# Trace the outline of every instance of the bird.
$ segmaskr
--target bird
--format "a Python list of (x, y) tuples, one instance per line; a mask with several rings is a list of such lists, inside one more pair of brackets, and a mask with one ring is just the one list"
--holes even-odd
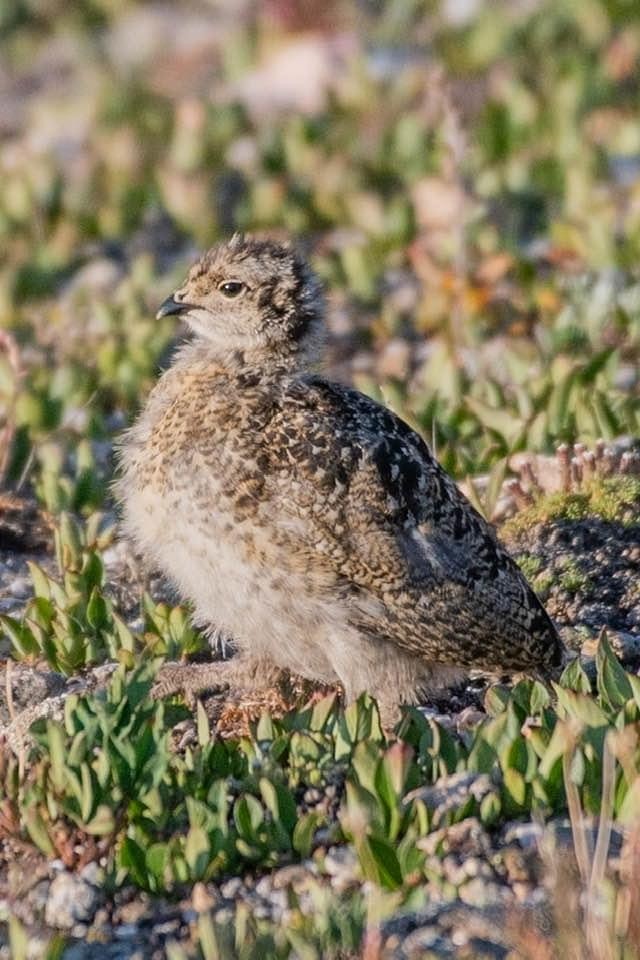
[(152, 390), (138, 418), (120, 439), (117, 490), (125, 531), (143, 555), (172, 581), (181, 596), (192, 603), (194, 623), (218, 637), (233, 637), (235, 656), (208, 664), (189, 665), (225, 682), (266, 683), (280, 670), (323, 684), (341, 686), (348, 703), (365, 691), (377, 700), (381, 715), (391, 724), (401, 709), (467, 678), (471, 669), (550, 676), (563, 663), (564, 647), (550, 617), (487, 521), (472, 506), (420, 436), (395, 413), (357, 390), (324, 377), (319, 366), (325, 341), (325, 298), (320, 280), (292, 244), (238, 234), (208, 250), (190, 270), (184, 283), (162, 303), (156, 317), (177, 316), (185, 321), (191, 333)]

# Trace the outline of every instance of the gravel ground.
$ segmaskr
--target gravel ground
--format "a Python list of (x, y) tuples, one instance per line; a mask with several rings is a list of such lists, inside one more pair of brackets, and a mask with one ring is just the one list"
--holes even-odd
[[(38, 956), (38, 943), (43, 943), (45, 930), (57, 929), (68, 937), (64, 960), (160, 960), (168, 942), (190, 942), (199, 912), (209, 911), (220, 924), (228, 924), (241, 904), (256, 918), (281, 922), (287, 915), (293, 895), (303, 914), (315, 911), (312, 889), (321, 885), (343, 899), (360, 888), (355, 853), (348, 847), (317, 848), (312, 858), (298, 864), (285, 865), (269, 873), (230, 878), (219, 883), (196, 884), (188, 897), (171, 902), (126, 887), (110, 898), (99, 888), (100, 868), (93, 862), (75, 874), (65, 869), (60, 861), (47, 862), (32, 855), (21, 859), (15, 851), (3, 849), (3, 860), (10, 854), (13, 874), (21, 877), (21, 896), (12, 900), (12, 910), (32, 934), (32, 956)], [(568, 819), (555, 819), (544, 828), (534, 823), (511, 822), (496, 833), (488, 833), (476, 819), (472, 818), (431, 833), (423, 842), (426, 853), (431, 853), (427, 905), (421, 910), (399, 912), (381, 925), (379, 946), (382, 960), (411, 960), (415, 958), (507, 958), (509, 924), (515, 916), (543, 930), (553, 909), (542, 883), (544, 855), (565, 859), (570, 848), (571, 830)], [(611, 865), (615, 872), (622, 837), (615, 831), (610, 846)], [(6, 882), (0, 888), (0, 911), (8, 909)], [(0, 958), (10, 957), (7, 944), (0, 942)], [(441, 786), (444, 804), (448, 788)]]

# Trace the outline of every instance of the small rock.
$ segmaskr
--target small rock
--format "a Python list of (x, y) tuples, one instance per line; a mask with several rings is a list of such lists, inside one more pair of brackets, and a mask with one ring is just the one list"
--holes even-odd
[(290, 887), (295, 889), (299, 889), (306, 886), (312, 876), (317, 872), (314, 864), (303, 865), (293, 864), (281, 868), (274, 872), (272, 879), (273, 890), (281, 890)]
[(45, 909), (45, 920), (49, 926), (60, 929), (71, 929), (77, 924), (91, 921), (98, 907), (100, 896), (100, 891), (80, 876), (67, 871), (63, 871), (55, 876), (50, 886)]
[(136, 897), (127, 903), (123, 903), (120, 909), (118, 918), (120, 922), (130, 926), (138, 926), (140, 922), (147, 914), (147, 905), (143, 899)]
[(443, 944), (437, 928), (430, 926), (426, 926), (418, 929), (407, 936), (403, 944), (403, 952), (405, 956), (411, 957), (419, 955), (426, 949), (439, 947), (442, 948)]
[(428, 806), (436, 811), (443, 811), (460, 804), (470, 794), (478, 801), (492, 791), (493, 787), (490, 779), (487, 774), (471, 772), (461, 772), (442, 777), (432, 786), (420, 787), (410, 792), (405, 798), (405, 805), (416, 799), (420, 799)]
[(506, 844), (517, 843), (524, 849), (537, 849), (543, 837), (543, 828), (539, 823), (531, 822), (515, 823), (506, 826), (504, 833), (504, 840)]
[[(13, 705), (13, 709), (18, 713), (31, 705), (59, 695), (66, 689), (66, 678), (60, 674), (49, 670), (39, 670), (22, 663), (11, 662), (11, 681)], [(6, 693), (6, 664), (0, 675), (0, 724), (8, 723), (11, 719)]]
[(333, 846), (328, 850), (324, 860), (324, 865), (325, 871), (332, 877), (332, 886), (338, 890), (343, 889), (350, 885), (354, 880), (356, 876), (357, 864), (355, 853), (351, 848), (346, 846), (338, 847)]
[(204, 883), (198, 882), (193, 886), (192, 897), (193, 910), (197, 913), (204, 913), (213, 908), (216, 904), (217, 900), (207, 889)]
[(620, 660), (622, 664), (627, 664), (636, 663), (640, 658), (640, 636), (628, 632), (618, 631), (607, 629), (607, 637), (613, 650)]
[(238, 877), (233, 877), (228, 880), (221, 886), (220, 891), (223, 898), (227, 900), (234, 900), (240, 892), (243, 885), (242, 880)]
[(463, 902), (473, 906), (484, 907), (491, 903), (500, 902), (502, 891), (499, 885), (493, 882), (487, 882), (486, 878), (477, 876), (463, 884), (459, 889), (459, 897)]
[(30, 596), (32, 592), (32, 584), (28, 577), (24, 576), (16, 576), (8, 585), (8, 590), (12, 597), (19, 599), (23, 599)]
[(272, 890), (272, 879), (270, 875), (266, 875), (260, 879), (256, 885), (255, 892), (261, 897), (266, 899), (269, 897)]

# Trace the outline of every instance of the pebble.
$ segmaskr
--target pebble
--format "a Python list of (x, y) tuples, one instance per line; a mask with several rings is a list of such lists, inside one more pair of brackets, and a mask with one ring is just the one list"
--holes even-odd
[(607, 630), (607, 636), (611, 645), (613, 650), (623, 663), (633, 662), (640, 659), (640, 636), (628, 632)]
[(213, 908), (217, 903), (217, 899), (214, 893), (208, 890), (204, 883), (200, 882), (196, 882), (193, 887), (192, 898), (193, 909), (197, 914), (206, 912)]
[(291, 887), (295, 889), (301, 888), (307, 885), (311, 874), (317, 874), (317, 867), (312, 861), (308, 861), (304, 864), (292, 864), (279, 869), (273, 874), (272, 883), (274, 890), (279, 890)]
[(467, 904), (479, 907), (484, 907), (491, 903), (499, 902), (502, 897), (504, 888), (494, 882), (489, 882), (483, 877), (478, 876), (466, 882), (459, 888), (458, 893), (461, 900)]
[(8, 590), (12, 597), (20, 599), (24, 599), (30, 596), (33, 590), (31, 582), (29, 578), (25, 576), (17, 576), (8, 584)]
[(134, 939), (137, 935), (140, 927), (136, 924), (130, 923), (121, 923), (114, 930), (115, 937), (121, 940)]
[(76, 875), (66, 870), (56, 875), (50, 885), (45, 910), (45, 920), (48, 925), (57, 929), (71, 930), (77, 923), (89, 922), (93, 919), (101, 898), (100, 891), (80, 875)]
[(242, 879), (238, 877), (233, 877), (221, 885), (220, 891), (223, 898), (227, 900), (234, 900), (240, 892), (243, 885)]
[(357, 874), (357, 861), (355, 853), (350, 847), (344, 846), (340, 847), (334, 846), (329, 849), (326, 854), (324, 860), (324, 870), (329, 874), (332, 879), (332, 886), (337, 890), (341, 890), (345, 889), (354, 882)]
[(259, 880), (255, 887), (255, 891), (259, 896), (264, 898), (268, 897), (271, 891), (272, 887), (272, 880), (271, 876), (267, 875)]
[(507, 824), (503, 832), (504, 842), (508, 844), (515, 842), (525, 849), (533, 849), (537, 848), (543, 836), (543, 828), (541, 824), (533, 822)]

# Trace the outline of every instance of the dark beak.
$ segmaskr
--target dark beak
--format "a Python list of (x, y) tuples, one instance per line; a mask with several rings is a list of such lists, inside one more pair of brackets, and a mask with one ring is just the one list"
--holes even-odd
[(192, 307), (192, 305), (175, 300), (172, 294), (163, 302), (156, 314), (156, 320), (171, 315), (178, 315), (184, 312), (188, 312)]

